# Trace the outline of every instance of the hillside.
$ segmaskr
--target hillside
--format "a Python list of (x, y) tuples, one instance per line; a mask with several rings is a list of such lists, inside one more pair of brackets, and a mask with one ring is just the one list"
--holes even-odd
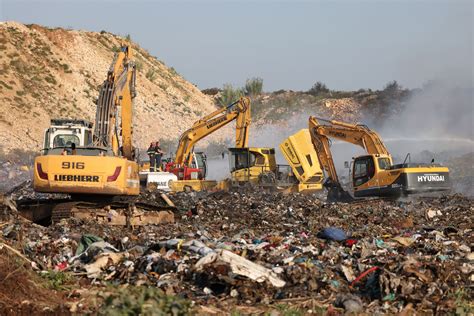
[[(21, 149), (36, 150), (40, 149), (43, 131), (49, 124), (50, 118), (61, 117), (94, 119), (95, 103), (100, 85), (105, 78), (111, 61), (123, 38), (103, 31), (99, 33), (73, 30), (51, 29), (36, 25), (25, 25), (14, 22), (0, 22), (0, 29), (0, 99), (3, 105), (0, 109), (0, 143), (3, 150)], [(211, 98), (201, 93), (195, 86), (184, 79), (172, 68), (168, 67), (136, 44), (132, 44), (138, 71), (137, 80), (137, 96), (135, 100), (134, 135), (135, 146), (146, 147), (149, 141), (157, 139), (175, 139), (198, 118), (216, 108)], [(222, 133), (209, 138), (213, 140), (223, 137)]]
[[(378, 91), (367, 90), (361, 89), (357, 91), (330, 91), (322, 92), (300, 91), (282, 90), (270, 93), (263, 94), (254, 98), (253, 117), (257, 125), (273, 124), (286, 121), (290, 118), (301, 113), (348, 122), (360, 122), (365, 120), (369, 120), (379, 125), (385, 122), (385, 120), (402, 111), (408, 98), (409, 98), (412, 92), (401, 88), (395, 81), (388, 84), (386, 89)], [(390, 86), (395, 84), (395, 89)]]

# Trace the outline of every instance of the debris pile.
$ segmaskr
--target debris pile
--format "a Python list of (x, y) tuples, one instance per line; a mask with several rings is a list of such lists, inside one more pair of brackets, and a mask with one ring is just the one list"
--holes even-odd
[[(253, 308), (252, 312), (264, 311), (279, 304), (286, 304), (307, 312), (315, 309), (340, 312), (395, 313), (412, 311), (442, 313), (453, 311), (472, 311), (472, 285), (474, 280), (473, 227), (473, 200), (458, 195), (409, 201), (371, 200), (349, 204), (328, 204), (310, 195), (257, 192), (190, 192), (169, 196), (177, 206), (174, 224), (140, 226), (130, 229), (72, 218), (64, 219), (46, 228), (23, 220), (20, 225), (15, 215), (1, 223), (0, 235), (7, 244), (23, 246), (20, 250), (32, 263), (32, 267), (39, 271), (57, 270), (73, 273), (83, 286), (100, 287), (110, 284), (159, 288), (167, 295), (176, 295), (193, 302), (195, 310), (206, 313), (230, 311), (235, 308)], [(149, 200), (160, 196), (148, 194)]]

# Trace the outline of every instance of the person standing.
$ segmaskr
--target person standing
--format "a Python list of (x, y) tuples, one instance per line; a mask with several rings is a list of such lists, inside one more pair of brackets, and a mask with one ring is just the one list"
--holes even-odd
[(151, 142), (149, 147), (147, 151), (147, 153), (149, 157), (150, 165), (150, 172), (154, 172), (156, 171), (155, 168), (156, 168), (155, 165), (155, 143)]
[(71, 153), (72, 155), (76, 155), (77, 153), (76, 148), (76, 144), (73, 142), (71, 145)]
[(160, 141), (158, 140), (155, 144), (154, 148), (155, 156), (155, 168), (158, 170), (156, 171), (161, 170), (161, 163), (162, 157), (164, 153), (161, 148), (160, 145)]

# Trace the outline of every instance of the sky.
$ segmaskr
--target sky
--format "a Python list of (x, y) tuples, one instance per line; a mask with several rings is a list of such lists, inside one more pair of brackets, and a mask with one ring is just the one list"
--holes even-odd
[(40, 1), (0, 0), (0, 20), (94, 31), (104, 30), (124, 36), (130, 34), (132, 39), (167, 65), (174, 68), (185, 78), (201, 88), (220, 87), (226, 83), (241, 87), (247, 78), (263, 77), (265, 91), (286, 90), (307, 90), (317, 81), (324, 82), (329, 88), (337, 90), (356, 90), (360, 88), (382, 89), (390, 80), (396, 80), (405, 87), (416, 88), (429, 81), (455, 74), (464, 78), (472, 86), (473, 79), (474, 1), (449, 0), (445, 1), (273, 1), (266, 0), (256, 1), (90, 1), (84, 0)]

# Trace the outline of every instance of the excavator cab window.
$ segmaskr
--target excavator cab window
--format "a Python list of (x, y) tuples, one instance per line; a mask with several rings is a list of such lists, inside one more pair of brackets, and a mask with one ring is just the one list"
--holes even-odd
[(44, 140), (44, 149), (46, 149), (50, 148), (50, 132), (51, 132), (49, 128), (47, 131), (46, 129)]
[(231, 150), (230, 151), (230, 168), (231, 172), (242, 169), (248, 168), (254, 165), (255, 165), (256, 158), (255, 154), (250, 152), (247, 149), (243, 150), (233, 149)]
[(364, 157), (360, 157), (355, 159), (353, 176), (354, 186), (358, 186), (363, 184), (370, 180), (374, 175), (375, 174), (375, 170), (374, 161), (372, 156), (366, 156)]
[(92, 144), (92, 132), (90, 130), (86, 130), (85, 133), (84, 146), (88, 146)]
[(389, 158), (378, 158), (378, 161), (379, 169), (383, 170), (387, 170), (390, 169), (391, 165), (390, 160)]
[(255, 159), (255, 165), (265, 165), (265, 157), (262, 155), (257, 155)]
[(57, 135), (54, 137), (53, 144), (53, 148), (60, 147), (68, 146), (70, 147), (72, 143), (79, 144), (80, 144), (80, 142), (79, 137), (78, 137), (75, 135), (67, 135), (61, 134), (63, 135)]

